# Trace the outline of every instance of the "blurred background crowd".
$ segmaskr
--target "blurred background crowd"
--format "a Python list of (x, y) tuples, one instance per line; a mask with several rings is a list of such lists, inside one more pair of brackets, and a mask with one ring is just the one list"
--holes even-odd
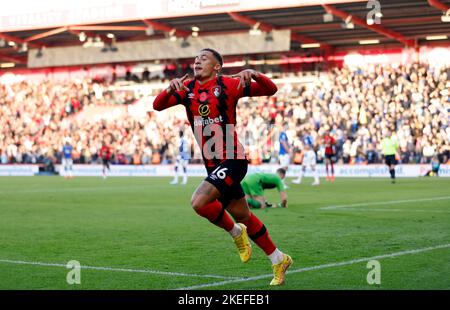
[[(312, 141), (320, 163), (323, 159), (324, 149), (322, 138), (328, 129), (336, 140), (336, 159), (337, 163), (369, 164), (382, 162), (380, 143), (385, 129), (392, 130), (400, 145), (400, 162), (405, 163), (428, 163), (435, 154), (443, 164), (450, 160), (450, 129), (448, 125), (450, 105), (450, 67), (435, 69), (422, 64), (413, 64), (405, 66), (372, 66), (362, 69), (345, 67), (332, 69), (328, 72), (319, 74), (310, 83), (295, 83), (285, 82), (278, 84), (279, 90), (274, 97), (243, 98), (238, 106), (238, 132), (251, 158), (258, 158), (260, 162), (277, 162), (278, 132), (285, 130), (294, 151), (293, 156), (303, 148), (305, 137)], [(130, 115), (118, 118), (84, 118), (78, 116), (87, 107), (119, 106), (130, 105), (142, 99), (140, 95), (114, 89), (113, 82), (85, 80), (67, 83), (52, 81), (39, 83), (23, 82), (10, 85), (0, 85), (0, 163), (60, 163), (63, 144), (67, 141), (74, 147), (74, 162), (89, 164), (99, 162), (98, 153), (103, 143), (109, 144), (113, 155), (112, 164), (147, 164), (172, 163), (177, 146), (178, 130), (186, 130), (195, 148), (188, 124), (183, 118), (174, 114), (162, 120), (160, 113), (150, 111), (137, 117)], [(139, 83), (139, 79), (133, 78), (129, 83)]]

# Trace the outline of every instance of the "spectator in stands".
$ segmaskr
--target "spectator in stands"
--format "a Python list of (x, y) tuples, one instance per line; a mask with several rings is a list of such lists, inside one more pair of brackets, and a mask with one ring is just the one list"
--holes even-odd
[(147, 67), (146, 67), (143, 72), (142, 75), (142, 81), (145, 82), (149, 82), (150, 80), (150, 72)]
[[(315, 149), (322, 157), (317, 140), (328, 126), (336, 141), (336, 156), (339, 163), (381, 163), (382, 157), (379, 152), (382, 128), (393, 128), (398, 138), (403, 163), (428, 163), (435, 154), (443, 164), (450, 160), (450, 129), (448, 125), (449, 89), (447, 72), (449, 68), (434, 69), (424, 64), (413, 64), (403, 66), (371, 65), (364, 69), (336, 68), (329, 71), (326, 77), (305, 85), (282, 83), (275, 97), (244, 98), (238, 106), (237, 115), (241, 124), (238, 131), (248, 146), (263, 141), (255, 152), (261, 152), (258, 157), (270, 160), (277, 160), (273, 150), (277, 138), (270, 129), (271, 124), (286, 122), (294, 141), (300, 138), (298, 133), (309, 132)], [(74, 163), (95, 163), (98, 159), (98, 150), (104, 136), (110, 135), (113, 140), (113, 148), (118, 150), (117, 158), (112, 157), (112, 163), (126, 163), (171, 162), (170, 150), (176, 141), (173, 132), (182, 125), (181, 120), (175, 115), (161, 122), (150, 115), (137, 119), (130, 116), (125, 119), (115, 119), (102, 122), (76, 119), (72, 117), (88, 106), (123, 104), (134, 102), (135, 98), (132, 93), (109, 90), (110, 83), (85, 79), (68, 82), (45, 81), (40, 83), (22, 82), (10, 85), (0, 85), (0, 163), (44, 163), (48, 158), (60, 159), (60, 146), (67, 131), (73, 135)], [(165, 69), (167, 74), (175, 74), (177, 65), (168, 64)], [(190, 70), (188, 66), (180, 70)]]

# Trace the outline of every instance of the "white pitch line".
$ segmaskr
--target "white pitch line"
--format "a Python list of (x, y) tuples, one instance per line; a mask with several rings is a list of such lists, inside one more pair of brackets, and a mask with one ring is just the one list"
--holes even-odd
[(450, 199), (450, 196), (444, 196), (442, 197), (434, 197), (418, 199), (397, 200), (389, 201), (368, 202), (343, 205), (336, 205), (319, 208), (321, 210), (330, 210), (344, 208), (356, 207), (367, 206), (384, 205), (397, 204), (415, 202), (429, 201), (446, 200)]
[(361, 209), (347, 208), (343, 208), (342, 211), (371, 212), (399, 212), (406, 213), (404, 212), (424, 213), (450, 213), (450, 211), (434, 210), (420, 210), (412, 209), (414, 210), (408, 209), (372, 209), (374, 208), (366, 209)]
[[(32, 189), (20, 190), (8, 191), (8, 194), (16, 194), (39, 193), (48, 193), (71, 192), (90, 192), (105, 191), (103, 190), (110, 191), (126, 190), (127, 191), (137, 189), (161, 188), (163, 188), (159, 186), (141, 185), (137, 186), (123, 187), (124, 186), (117, 187), (113, 186), (107, 187), (86, 187), (64, 188), (42, 188)], [(0, 193), (4, 192), (2, 190)]]
[[(155, 270), (137, 269), (117, 268), (109, 267), (87, 266), (80, 266), (81, 269), (101, 270), (106, 271), (131, 272), (129, 273), (144, 273), (151, 274), (172, 276), (189, 277), (207, 278), (228, 279), (237, 279), (238, 277), (223, 276), (217, 275), (212, 275), (204, 274), (206, 275), (197, 274), (193, 274), (173, 272), (159, 271)], [(12, 264), (25, 265), (44, 266), (55, 267), (62, 267), (67, 268), (66, 264), (53, 263), (35, 262), (23, 261), (4, 259), (0, 259), (0, 263)]]
[[(336, 267), (345, 266), (368, 261), (401, 256), (411, 254), (415, 254), (435, 250), (437, 249), (450, 248), (450, 243), (425, 248), (409, 250), (393, 253), (364, 258), (361, 258), (348, 261), (334, 263), (330, 263), (321, 265), (302, 268), (286, 272), (288, 274), (299, 273), (314, 270)], [(176, 290), (192, 290), (210, 287), (222, 286), (223, 285), (237, 283), (253, 281), (268, 278), (272, 278), (274, 274), (266, 274), (258, 276), (244, 278), (232, 279), (224, 281), (209, 283), (186, 287), (177, 288)]]

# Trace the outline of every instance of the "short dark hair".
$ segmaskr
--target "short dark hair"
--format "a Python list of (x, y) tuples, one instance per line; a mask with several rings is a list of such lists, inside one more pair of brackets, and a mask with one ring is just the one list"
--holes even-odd
[(280, 169), (277, 169), (277, 173), (282, 174), (284, 176), (286, 176), (286, 170), (282, 168), (278, 168)]
[(218, 61), (221, 66), (223, 66), (223, 58), (220, 53), (213, 49), (209, 48), (205, 48), (200, 51), (208, 51), (212, 53), (214, 57)]

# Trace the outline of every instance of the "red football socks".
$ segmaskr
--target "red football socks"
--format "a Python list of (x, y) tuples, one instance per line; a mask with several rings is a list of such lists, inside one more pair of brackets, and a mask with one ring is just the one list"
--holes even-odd
[(241, 222), (247, 227), (247, 231), (250, 238), (268, 255), (269, 255), (275, 251), (276, 247), (272, 241), (264, 224), (251, 212), (248, 220)]
[(222, 207), (222, 204), (216, 200), (208, 204), (207, 204), (198, 210), (195, 211), (201, 216), (208, 219), (212, 223), (219, 227), (223, 228), (224, 230), (229, 231), (234, 227), (234, 222), (228, 214)]

